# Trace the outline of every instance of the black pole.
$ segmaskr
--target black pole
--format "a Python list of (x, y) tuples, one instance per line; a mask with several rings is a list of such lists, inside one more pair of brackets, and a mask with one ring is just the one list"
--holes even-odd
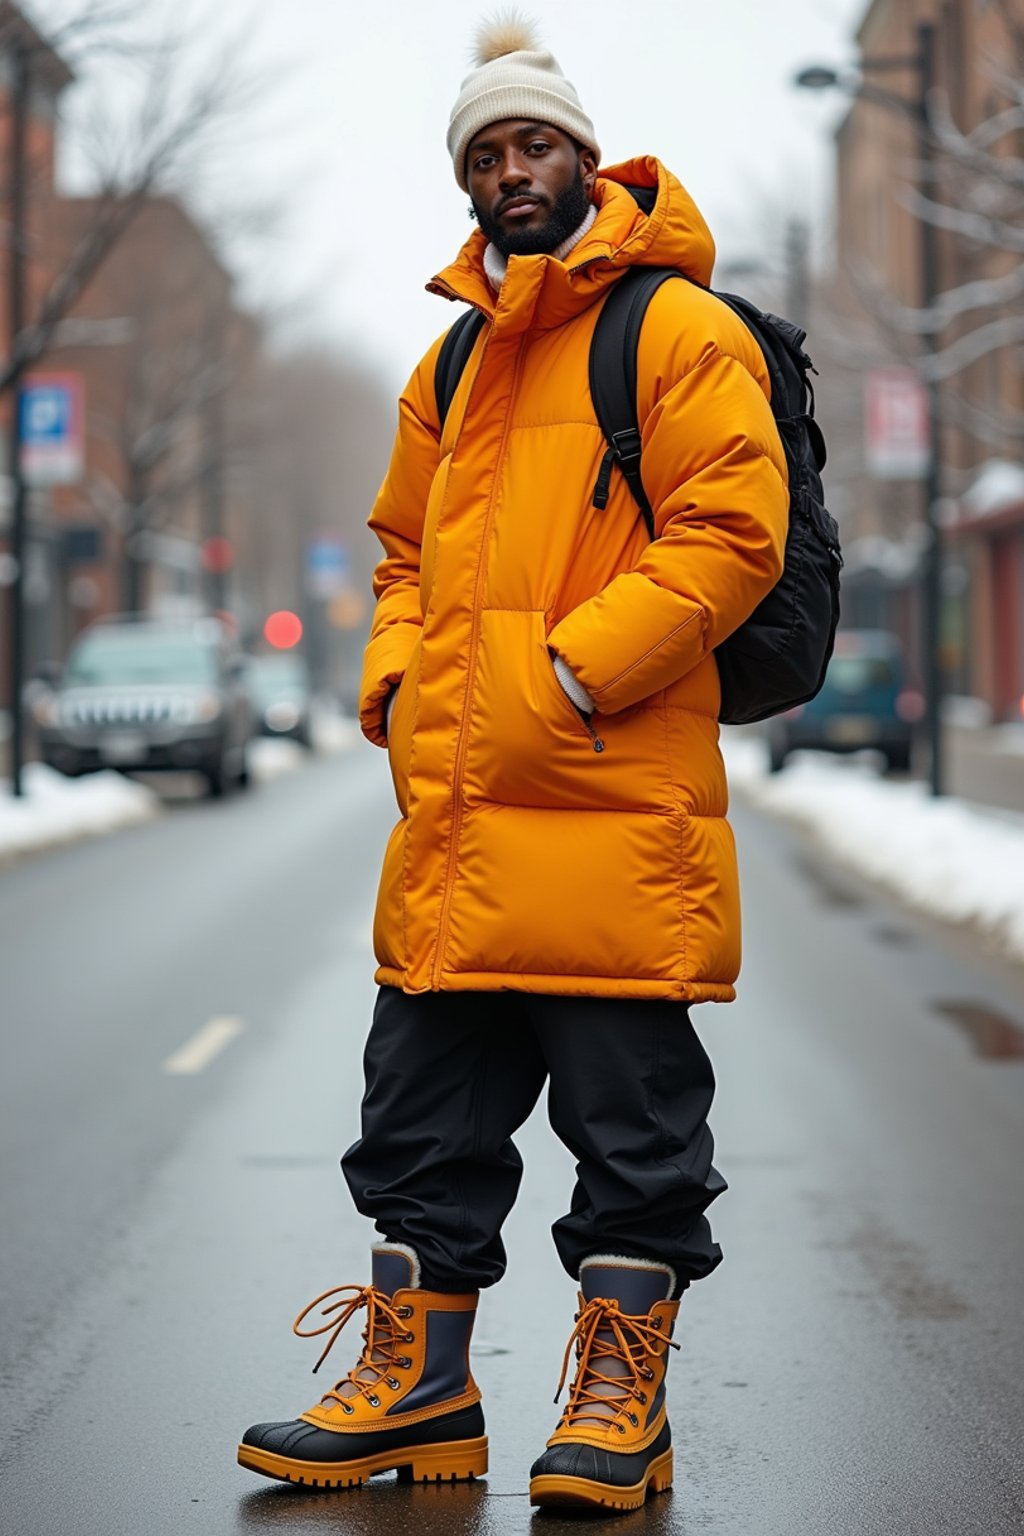
[[(207, 361), (214, 376), (205, 406), (205, 467), (203, 478), (205, 513), (205, 538), (219, 542), (225, 538), (225, 441), (224, 398), (227, 334), (227, 297), (219, 294), (214, 301), (216, 308), (207, 321), (210, 345)], [(218, 547), (218, 558), (207, 578), (208, 600), (213, 611), (219, 612), (227, 609), (228, 574), (221, 566)]]
[(787, 224), (785, 246), (787, 302), (787, 316), (805, 328), (809, 328), (810, 320), (809, 277), (808, 273), (809, 261), (808, 251), (809, 239), (808, 227), (802, 220), (794, 218)]
[[(942, 562), (942, 533), (939, 516), (941, 489), (940, 397), (938, 382), (930, 378), (926, 381), (929, 425), (929, 451), (924, 485), (924, 521), (927, 535), (922, 586), (923, 653), (930, 791), (936, 797), (944, 793), (943, 727), (942, 716), (943, 681), (941, 651)], [(934, 82), (935, 26), (924, 22), (917, 27), (919, 79), (918, 114), (922, 196), (934, 197), (931, 174), (935, 154), (929, 121), (929, 101)], [(925, 311), (933, 308), (938, 290), (938, 263), (937, 230), (923, 213), (920, 219), (920, 302)], [(924, 349), (926, 359), (938, 351), (939, 337), (935, 332), (926, 331)]]
[[(10, 387), (9, 478), (11, 501), (11, 525), (10, 546), (12, 579), (9, 588), (10, 711), (12, 724), (10, 762), (12, 795), (23, 796), (24, 727), (23, 704), (25, 661), (24, 571), (26, 543), (26, 490), (21, 459), (20, 369)], [(12, 72), (9, 213), (9, 304), (11, 353), (13, 359), (24, 325), (25, 293), (24, 276), (26, 137), (30, 82), (29, 52), (17, 39), (11, 47)]]

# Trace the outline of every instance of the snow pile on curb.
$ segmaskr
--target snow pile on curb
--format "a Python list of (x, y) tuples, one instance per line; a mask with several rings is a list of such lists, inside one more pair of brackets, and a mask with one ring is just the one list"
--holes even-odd
[(299, 770), (307, 761), (307, 752), (300, 744), (290, 739), (278, 738), (259, 738), (250, 742), (247, 751), (247, 763), (251, 776), (256, 783), (265, 783)]
[(916, 908), (947, 921), (974, 924), (1015, 959), (1024, 961), (1024, 818), (989, 813), (952, 798), (933, 800), (922, 783), (881, 780), (872, 768), (856, 762), (837, 763), (811, 754), (796, 758), (780, 775), (768, 775), (766, 750), (762, 741), (725, 732), (722, 742), (730, 783), (742, 797), (764, 810), (787, 818), (811, 830), (828, 852), (859, 873), (883, 885)]
[(151, 819), (160, 812), (160, 799), (149, 789), (110, 770), (71, 780), (42, 764), (33, 763), (26, 766), (23, 776), (24, 797), (13, 799), (8, 782), (0, 782), (0, 861), (27, 852)]
[[(248, 764), (256, 783), (265, 783), (299, 770), (308, 762), (308, 751), (295, 741), (287, 738), (262, 737), (251, 741), (248, 750)], [(317, 755), (333, 756), (351, 750), (361, 738), (357, 722), (338, 713), (328, 710), (314, 710), (312, 721), (313, 742)]]
[(319, 753), (330, 755), (348, 751), (362, 739), (358, 721), (335, 710), (322, 708), (314, 710), (312, 721), (314, 746)]

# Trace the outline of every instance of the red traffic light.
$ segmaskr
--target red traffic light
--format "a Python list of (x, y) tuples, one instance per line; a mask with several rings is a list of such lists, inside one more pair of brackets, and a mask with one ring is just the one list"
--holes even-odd
[(214, 536), (205, 540), (201, 547), (201, 561), (204, 569), (209, 573), (215, 575), (225, 574), (233, 567), (235, 559), (235, 551), (230, 541), (222, 536)]
[(289, 610), (280, 610), (270, 615), (264, 625), (264, 637), (271, 646), (277, 649), (291, 649), (302, 640), (303, 626), (299, 616)]

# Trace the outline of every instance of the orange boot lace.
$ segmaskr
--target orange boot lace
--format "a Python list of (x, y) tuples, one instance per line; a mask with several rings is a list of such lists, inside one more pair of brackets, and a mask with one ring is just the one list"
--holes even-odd
[(567, 1376), (570, 1357), (575, 1344), (578, 1367), (559, 1426), (560, 1432), (586, 1424), (590, 1428), (610, 1429), (613, 1423), (620, 1433), (627, 1433), (621, 1419), (624, 1414), (636, 1429), (639, 1418), (627, 1408), (632, 1399), (644, 1405), (655, 1373), (648, 1362), (656, 1343), (680, 1348), (663, 1329), (646, 1317), (623, 1314), (616, 1299), (594, 1298), (579, 1313), (566, 1347), (555, 1403), (559, 1400)]
[[(345, 1412), (352, 1413), (351, 1399), (362, 1395), (373, 1409), (381, 1405), (375, 1389), (384, 1381), (396, 1391), (401, 1385), (393, 1372), (410, 1367), (413, 1362), (399, 1353), (399, 1346), (412, 1340), (405, 1323), (414, 1313), (409, 1306), (393, 1306), (389, 1297), (371, 1285), (337, 1287), (324, 1292), (303, 1309), (293, 1323), (293, 1331), (298, 1337), (330, 1335), (313, 1369), (316, 1373), (346, 1325), (359, 1309), (367, 1309), (367, 1319), (363, 1334), (363, 1348), (359, 1359), (349, 1372), (321, 1399), (321, 1403), (337, 1403)], [(320, 1326), (304, 1329), (301, 1324), (318, 1307), (332, 1297), (342, 1297), (321, 1308), (320, 1316), (325, 1319)]]

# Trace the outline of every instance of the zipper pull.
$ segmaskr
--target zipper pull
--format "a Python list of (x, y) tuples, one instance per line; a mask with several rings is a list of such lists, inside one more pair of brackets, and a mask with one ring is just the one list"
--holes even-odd
[(589, 715), (583, 714), (582, 716), (585, 728), (592, 741), (593, 749), (595, 753), (603, 753), (605, 749), (605, 743), (597, 734)]
[(603, 456), (592, 496), (592, 505), (596, 508), (602, 510), (606, 508), (610, 494), (611, 474), (615, 456), (613, 449), (609, 447)]

